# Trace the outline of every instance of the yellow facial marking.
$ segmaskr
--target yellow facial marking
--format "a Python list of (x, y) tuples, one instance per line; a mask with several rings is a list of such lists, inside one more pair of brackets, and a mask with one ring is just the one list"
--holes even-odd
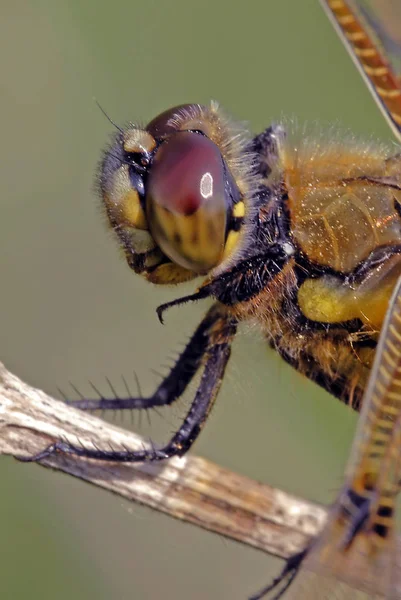
[(134, 128), (131, 128), (124, 133), (124, 149), (126, 152), (137, 153), (144, 153), (151, 152), (155, 148), (156, 144), (155, 140), (151, 134), (147, 131)]
[(224, 249), (223, 258), (223, 260), (230, 256), (230, 255), (238, 244), (240, 232), (232, 230), (231, 230), (228, 235), (226, 241)]
[(164, 263), (151, 272), (146, 274), (146, 278), (151, 282), (157, 284), (176, 284), (188, 281), (194, 278), (194, 274), (193, 272), (173, 263)]
[(147, 219), (146, 218), (145, 213), (141, 205), (138, 194), (135, 190), (132, 190), (126, 194), (121, 204), (121, 221), (123, 221), (128, 225), (135, 228), (144, 230), (148, 229)]
[(233, 217), (237, 217), (240, 218), (245, 216), (245, 207), (244, 202), (241, 201), (234, 205), (232, 215), (233, 213)]

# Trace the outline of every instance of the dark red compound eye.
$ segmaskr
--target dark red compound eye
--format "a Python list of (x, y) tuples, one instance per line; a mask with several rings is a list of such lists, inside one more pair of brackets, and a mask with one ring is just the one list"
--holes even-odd
[(210, 125), (206, 119), (207, 108), (203, 106), (194, 104), (183, 104), (169, 109), (160, 114), (151, 121), (146, 127), (146, 131), (150, 133), (155, 138), (162, 139), (178, 131), (199, 130), (207, 135), (210, 129)]
[(153, 237), (164, 253), (174, 262), (186, 268), (199, 273), (207, 272), (221, 261), (224, 250), (227, 215), (227, 204), (225, 196), (225, 173), (223, 159), (217, 146), (205, 136), (195, 132), (184, 131), (173, 134), (163, 142), (155, 155), (147, 183), (146, 208), (149, 225)]

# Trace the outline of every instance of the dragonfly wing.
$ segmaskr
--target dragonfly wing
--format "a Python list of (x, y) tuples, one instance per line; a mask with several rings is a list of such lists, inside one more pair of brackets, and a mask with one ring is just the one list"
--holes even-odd
[(387, 539), (386, 544), (375, 552), (371, 553), (369, 534), (360, 534), (355, 540), (351, 548), (345, 552), (341, 546), (348, 529), (338, 522), (338, 511), (334, 507), (324, 531), (312, 548), (284, 599), (313, 600), (323, 599), (334, 600), (361, 600), (385, 598), (401, 599), (400, 581), (396, 581), (398, 570), (397, 540), (395, 532)]
[(401, 141), (401, 3), (397, 0), (319, 0), (363, 77), (374, 98), (379, 106), (397, 138)]

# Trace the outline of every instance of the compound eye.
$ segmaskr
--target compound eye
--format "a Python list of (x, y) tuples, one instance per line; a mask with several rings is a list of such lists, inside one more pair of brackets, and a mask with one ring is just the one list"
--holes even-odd
[(202, 105), (192, 104), (183, 104), (169, 109), (160, 114), (151, 121), (146, 127), (146, 131), (156, 138), (160, 139), (169, 136), (175, 132), (187, 130), (197, 130), (201, 131), (207, 135), (210, 131), (210, 125), (207, 118), (208, 109)]
[(147, 183), (146, 208), (149, 226), (153, 237), (164, 253), (176, 264), (200, 274), (205, 273), (217, 265), (222, 259), (225, 244), (227, 213), (227, 205), (225, 197), (225, 176), (223, 159), (217, 146), (206, 137), (200, 134), (184, 131), (171, 135), (160, 147), (155, 155)]

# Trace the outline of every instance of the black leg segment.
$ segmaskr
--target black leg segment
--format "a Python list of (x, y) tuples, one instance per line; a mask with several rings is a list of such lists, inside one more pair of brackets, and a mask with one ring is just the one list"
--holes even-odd
[(66, 403), (82, 410), (117, 410), (148, 409), (170, 405), (182, 395), (200, 367), (205, 354), (210, 343), (210, 336), (209, 331), (216, 319), (215, 312), (212, 308), (206, 315), (198, 327), (174, 366), (152, 395), (147, 397), (142, 396), (121, 398), (111, 397), (103, 397), (99, 399), (87, 399), (68, 401)]
[(230, 356), (232, 342), (236, 332), (236, 322), (229, 316), (224, 308), (216, 304), (208, 312), (170, 373), (157, 389), (154, 395), (148, 398), (130, 398), (123, 400), (102, 399), (98, 400), (83, 400), (76, 403), (80, 408), (148, 408), (170, 404), (181, 395), (199, 367), (204, 366), (201, 380), (189, 410), (180, 428), (163, 448), (157, 448), (153, 446), (136, 451), (124, 450), (106, 450), (76, 446), (64, 441), (56, 442), (37, 455), (23, 460), (28, 461), (37, 461), (58, 452), (101, 460), (119, 462), (151, 462), (185, 454), (196, 440), (213, 405), (221, 384), (225, 369)]
[[(309, 546), (302, 551), (290, 557), (286, 562), (284, 567), (281, 572), (270, 584), (266, 586), (257, 593), (249, 598), (249, 600), (261, 600), (269, 595), (270, 600), (278, 600), (283, 597), (285, 593), (290, 587), (299, 571), (303, 561), (310, 550)], [(270, 595), (273, 591), (275, 595)]]

